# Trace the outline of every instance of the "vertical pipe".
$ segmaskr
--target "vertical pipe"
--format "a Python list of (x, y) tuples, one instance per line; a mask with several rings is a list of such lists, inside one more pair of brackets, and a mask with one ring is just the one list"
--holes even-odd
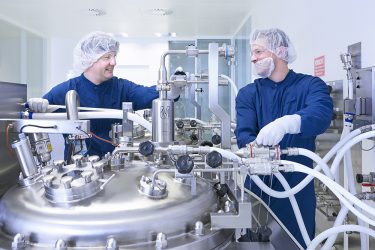
[(209, 71), (209, 107), (213, 114), (218, 117), (221, 122), (221, 135), (222, 139), (221, 146), (224, 149), (230, 149), (231, 147), (230, 133), (231, 129), (230, 125), (231, 125), (230, 117), (225, 111), (219, 104), (218, 74), (218, 54), (219, 52), (217, 43), (209, 43), (209, 59), (208, 63), (209, 63), (208, 67)]
[(67, 92), (65, 98), (65, 102), (67, 114), (67, 119), (70, 120), (79, 120), (78, 115), (78, 107), (80, 106), (79, 97), (77, 94), (78, 93), (74, 90), (71, 90)]
[(133, 103), (131, 102), (123, 102), (122, 105), (123, 115), (122, 130), (123, 128), (122, 134), (129, 146), (132, 146), (133, 144), (133, 121), (128, 119), (128, 113), (134, 112), (133, 111)]

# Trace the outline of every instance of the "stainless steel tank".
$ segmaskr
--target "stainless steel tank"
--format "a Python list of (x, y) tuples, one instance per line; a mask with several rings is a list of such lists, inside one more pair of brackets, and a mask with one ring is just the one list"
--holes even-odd
[(27, 86), (26, 84), (21, 84), (5, 82), (0, 82), (0, 89), (1, 87), (0, 96), (0, 162), (1, 160), (0, 175), (0, 196), (10, 187), (16, 183), (19, 175), (20, 169), (16, 156), (11, 148), (10, 144), (13, 140), (14, 134), (12, 133), (8, 133), (8, 145), (6, 145), (6, 129), (10, 122), (6, 119), (12, 119), (19, 118), (18, 112), (24, 108), (19, 104), (26, 102)]
[(205, 181), (197, 179), (196, 195), (192, 195), (190, 185), (175, 180), (172, 174), (159, 174), (159, 180), (165, 181), (167, 186), (167, 197), (160, 199), (152, 199), (142, 194), (139, 190), (139, 183), (143, 176), (152, 176), (154, 168), (146, 166), (144, 162), (133, 161), (131, 166), (122, 171), (113, 172), (107, 171), (107, 175), (115, 175), (98, 194), (92, 197), (75, 203), (52, 203), (46, 199), (44, 183), (40, 182), (25, 188), (14, 186), (3, 197), (0, 204), (2, 231), (3, 235), (0, 240), (0, 247), (7, 249), (19, 239), (15, 236), (23, 235), (26, 240), (26, 249), (50, 249), (56, 246), (81, 247), (85, 248), (112, 249), (109, 245), (116, 245), (128, 249), (148, 249), (163, 248), (163, 238), (168, 248), (187, 249), (213, 249), (231, 240), (232, 230), (211, 230), (209, 224), (209, 212), (216, 209), (216, 197), (211, 186)]

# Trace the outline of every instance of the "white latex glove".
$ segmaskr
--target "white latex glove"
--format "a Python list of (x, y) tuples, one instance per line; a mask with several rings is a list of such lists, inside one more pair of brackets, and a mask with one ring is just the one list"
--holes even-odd
[(49, 103), (47, 99), (39, 98), (30, 98), (27, 103), (28, 103), (29, 109), (33, 112), (39, 113), (43, 113), (46, 112), (48, 107)]
[(270, 123), (261, 129), (255, 141), (258, 145), (269, 146), (273, 146), (278, 144), (283, 138), (285, 134), (296, 134), (300, 133), (301, 119), (300, 115), (295, 114), (293, 115), (286, 115)]
[(182, 92), (183, 88), (178, 86), (175, 86), (175, 84), (170, 84), (170, 89), (167, 93), (167, 98), (171, 100), (173, 100), (179, 97)]

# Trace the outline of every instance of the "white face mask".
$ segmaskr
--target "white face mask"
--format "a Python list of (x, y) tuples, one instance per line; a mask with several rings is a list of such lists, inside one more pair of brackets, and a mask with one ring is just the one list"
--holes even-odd
[(265, 58), (260, 60), (255, 63), (254, 64), (255, 73), (262, 78), (266, 78), (270, 76), (275, 68), (275, 65), (273, 60), (272, 57), (267, 57)]

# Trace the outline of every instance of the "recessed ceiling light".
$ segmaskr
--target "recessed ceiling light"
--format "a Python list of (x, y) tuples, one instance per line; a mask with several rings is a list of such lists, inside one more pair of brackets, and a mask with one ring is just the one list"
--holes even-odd
[(89, 8), (88, 11), (89, 15), (92, 16), (102, 16), (106, 14), (104, 10), (96, 8)]
[(172, 14), (173, 12), (172, 10), (168, 9), (159, 8), (155, 8), (153, 9), (149, 9), (147, 12), (148, 14), (156, 16), (167, 16)]
[(159, 32), (153, 34), (158, 37), (162, 37), (163, 36), (162, 33), (157, 33)]

